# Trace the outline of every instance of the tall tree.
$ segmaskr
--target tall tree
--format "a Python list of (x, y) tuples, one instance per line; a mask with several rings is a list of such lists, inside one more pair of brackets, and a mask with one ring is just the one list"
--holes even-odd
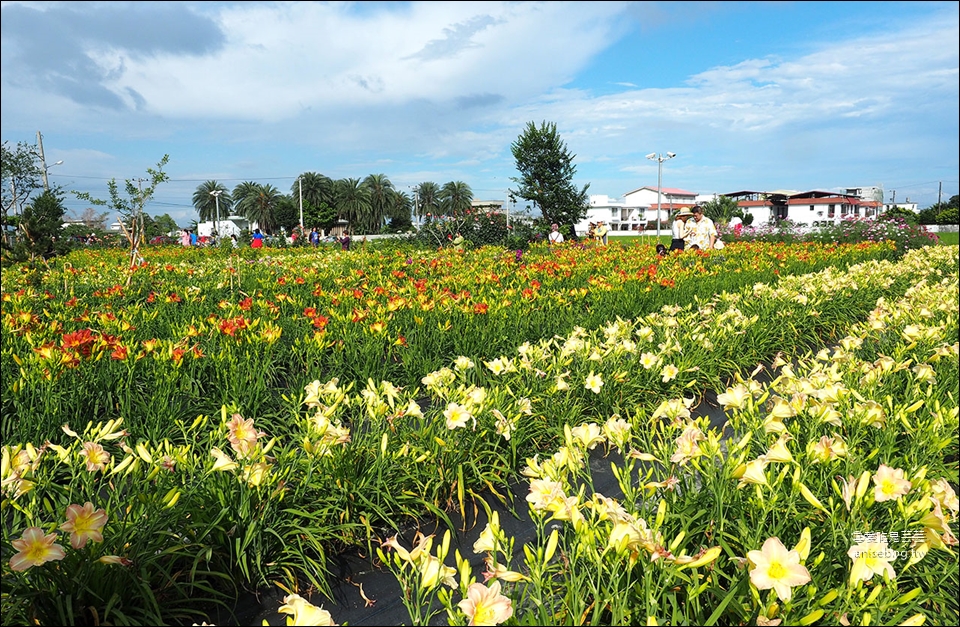
[(421, 182), (415, 189), (416, 195), (415, 201), (416, 203), (415, 211), (417, 216), (421, 218), (427, 215), (437, 215), (440, 210), (440, 187), (434, 182)]
[(259, 184), (252, 181), (244, 181), (235, 186), (231, 195), (233, 203), (233, 208), (234, 212), (244, 217), (248, 217), (252, 211), (252, 206), (255, 202), (255, 198), (259, 192)]
[(336, 195), (336, 186), (335, 181), (324, 175), (314, 172), (305, 172), (291, 185), (291, 195), (299, 200), (301, 185), (304, 205), (308, 203), (314, 207), (318, 207), (324, 203), (330, 206), (334, 206)]
[(371, 208), (365, 225), (365, 232), (372, 233), (378, 233), (382, 228), (385, 220), (388, 216), (392, 205), (395, 189), (392, 183), (385, 174), (370, 174), (364, 179), (363, 184), (369, 192)]
[(39, 258), (46, 259), (54, 255), (56, 238), (60, 236), (65, 212), (59, 190), (50, 190), (45, 192), (33, 199), (31, 203), (24, 207), (20, 227), (24, 237), (14, 247), (14, 257), (19, 260)]
[(254, 188), (244, 196), (244, 216), (251, 222), (256, 222), (259, 228), (268, 233), (272, 232), (278, 225), (275, 220), (274, 212), (278, 204), (284, 196), (275, 186), (268, 184), (255, 184)]
[(412, 225), (412, 221), (411, 217), (412, 213), (413, 200), (406, 192), (394, 191), (392, 197), (387, 213), (387, 217), (389, 220), (389, 229), (393, 232), (403, 232), (408, 230)]
[(126, 179), (125, 184), (126, 198), (122, 198), (115, 178), (108, 181), (109, 202), (93, 198), (88, 192), (74, 192), (77, 198), (99, 205), (107, 205), (118, 213), (121, 228), (129, 243), (131, 272), (128, 276), (127, 283), (132, 279), (132, 271), (142, 258), (142, 246), (145, 240), (144, 209), (160, 184), (169, 180), (169, 176), (162, 169), (169, 161), (169, 155), (165, 154), (155, 168), (146, 168), (150, 178)]
[(337, 197), (336, 206), (339, 216), (349, 222), (351, 229), (357, 232), (364, 232), (364, 227), (371, 211), (371, 206), (369, 190), (356, 177), (337, 180)]
[(576, 168), (573, 163), (575, 156), (568, 149), (558, 134), (555, 123), (544, 122), (538, 128), (534, 122), (529, 122), (522, 133), (511, 147), (520, 176), (511, 178), (519, 187), (515, 190), (507, 190), (511, 198), (519, 197), (536, 203), (547, 222), (569, 225), (570, 232), (575, 232), (575, 225), (586, 216), (589, 205), (588, 184), (579, 191), (573, 184)]
[(445, 184), (440, 191), (439, 197), (441, 212), (446, 215), (459, 217), (464, 215), (471, 208), (473, 197), (472, 189), (465, 183), (461, 181), (452, 181)]
[[(233, 205), (233, 198), (225, 186), (215, 180), (208, 180), (197, 187), (192, 197), (192, 201), (201, 221), (209, 221), (217, 219), (225, 219), (231, 212)], [(215, 197), (213, 192), (220, 192), (219, 197)], [(219, 216), (217, 210), (219, 204)]]
[(2, 214), (0, 214), (0, 225), (4, 226), (10, 223), (10, 214), (20, 215), (34, 192), (43, 188), (41, 176), (42, 172), (36, 146), (25, 142), (19, 142), (15, 148), (10, 145), (9, 141), (3, 141), (2, 146), (2, 156), (0, 156), (0, 169), (2, 169), (2, 183), (0, 183), (0, 193), (2, 193)]

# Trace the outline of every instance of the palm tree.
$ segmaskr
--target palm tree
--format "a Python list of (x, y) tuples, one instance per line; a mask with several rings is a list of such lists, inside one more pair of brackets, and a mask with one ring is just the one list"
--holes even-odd
[(440, 208), (440, 188), (435, 182), (421, 182), (415, 189), (417, 195), (415, 211), (418, 218), (421, 218), (429, 214), (434, 215), (438, 215)]
[(258, 227), (264, 231), (271, 232), (275, 225), (274, 212), (283, 195), (277, 188), (269, 184), (264, 185), (253, 183), (253, 188), (247, 187), (248, 183), (241, 183), (244, 187), (244, 197), (237, 205), (242, 205), (244, 215), (251, 223), (256, 222)]
[(232, 193), (232, 197), (235, 211), (241, 215), (246, 216), (249, 210), (249, 206), (254, 202), (254, 198), (258, 192), (259, 184), (252, 181), (245, 181), (236, 185)]
[(353, 228), (363, 230), (371, 211), (370, 191), (361, 183), (360, 179), (350, 178), (337, 180), (337, 195), (336, 206), (339, 216), (349, 222)]
[(378, 233), (382, 228), (384, 220), (389, 214), (393, 200), (395, 189), (392, 183), (385, 174), (371, 174), (366, 177), (362, 184), (369, 190), (371, 209), (367, 226), (367, 231), (371, 233)]
[[(198, 186), (192, 197), (192, 201), (201, 221), (210, 221), (218, 218), (222, 219), (229, 215), (233, 204), (232, 196), (223, 185), (215, 180), (209, 180)], [(213, 192), (220, 192), (219, 197), (214, 196)], [(219, 204), (219, 216), (217, 211)]]
[(335, 182), (330, 178), (324, 175), (314, 172), (305, 172), (294, 182), (291, 188), (291, 194), (299, 200), (299, 195), (302, 187), (303, 201), (314, 207), (319, 207), (323, 204), (333, 207), (335, 203), (336, 189)]
[(458, 181), (446, 183), (440, 191), (440, 206), (444, 214), (454, 216), (459, 216), (465, 214), (471, 207), (473, 196), (471, 188), (464, 182)]
[(390, 226), (398, 229), (405, 230), (412, 226), (411, 211), (413, 204), (413, 200), (407, 193), (399, 191), (394, 191), (391, 195), (391, 199), (386, 216), (390, 221)]

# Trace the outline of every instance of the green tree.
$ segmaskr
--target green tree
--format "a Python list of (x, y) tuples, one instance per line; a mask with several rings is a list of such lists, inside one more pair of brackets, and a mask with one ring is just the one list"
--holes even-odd
[(517, 197), (536, 203), (544, 217), (549, 221), (568, 226), (570, 234), (575, 232), (575, 225), (586, 216), (589, 205), (588, 184), (579, 191), (573, 184), (576, 168), (573, 163), (575, 157), (558, 135), (555, 124), (543, 121), (539, 129), (534, 122), (529, 122), (523, 132), (511, 147), (520, 176), (511, 178), (519, 187), (515, 190), (507, 190), (512, 200)]
[[(212, 221), (218, 219), (225, 219), (231, 212), (233, 205), (233, 200), (229, 191), (220, 183), (214, 180), (208, 180), (197, 187), (192, 197), (192, 201), (201, 221)], [(214, 192), (219, 192), (218, 196), (214, 196)]]
[[(324, 204), (333, 207), (336, 199), (336, 186), (335, 181), (321, 174), (313, 172), (307, 172), (300, 175), (291, 187), (291, 195), (299, 199), (302, 186), (302, 195), (304, 203), (304, 219), (306, 223), (306, 208), (308, 203), (314, 207), (318, 207)], [(309, 222), (306, 226), (312, 226)]]
[(299, 203), (299, 199), (285, 195), (280, 197), (274, 205), (273, 214), (273, 223), (274, 227), (283, 229), (288, 234), (292, 233), (299, 225), (300, 218)]
[(705, 216), (710, 218), (718, 224), (727, 224), (734, 216), (743, 218), (743, 210), (732, 197), (724, 196), (718, 196), (712, 200), (706, 202), (701, 204)]
[(242, 202), (245, 217), (251, 222), (256, 222), (258, 227), (266, 233), (271, 233), (278, 225), (275, 220), (274, 213), (278, 204), (284, 196), (275, 186), (268, 184), (255, 184), (250, 190), (244, 189), (245, 195)]
[(369, 191), (370, 203), (370, 209), (365, 226), (365, 231), (369, 233), (378, 233), (383, 229), (384, 220), (388, 217), (394, 202), (395, 187), (385, 174), (371, 174), (364, 179), (363, 184)]
[(416, 195), (416, 203), (415, 212), (417, 216), (421, 218), (428, 215), (434, 216), (438, 214), (440, 210), (440, 187), (434, 182), (421, 182), (415, 189)]
[(362, 232), (371, 212), (371, 206), (369, 189), (361, 183), (360, 179), (348, 178), (337, 180), (337, 196), (336, 207), (340, 218), (345, 219), (349, 222), (352, 230)]
[[(126, 198), (121, 197), (116, 179), (108, 181), (109, 202), (94, 198), (88, 192), (74, 192), (77, 198), (102, 206), (107, 206), (118, 213), (121, 226), (130, 248), (130, 267), (133, 268), (141, 258), (140, 250), (145, 240), (144, 218), (146, 205), (153, 196), (158, 186), (170, 178), (162, 169), (169, 161), (169, 155), (164, 155), (155, 168), (146, 168), (150, 178), (126, 179), (125, 184)], [(132, 272), (128, 277), (128, 284), (132, 276)], [(144, 183), (149, 184), (145, 188)]]
[[(22, 141), (13, 148), (7, 140), (2, 143), (2, 155), (0, 155), (0, 169), (2, 169), (2, 182), (0, 188), (2, 195), (2, 213), (0, 213), (0, 228), (16, 223), (23, 212), (33, 193), (43, 188), (40, 164), (36, 146)], [(3, 247), (8, 248), (5, 237), (2, 241)]]
[(44, 192), (23, 208), (20, 226), (23, 237), (14, 247), (13, 256), (15, 260), (38, 259), (48, 259), (56, 254), (56, 243), (61, 234), (65, 210), (59, 190), (51, 190)]
[(439, 196), (441, 212), (445, 215), (455, 217), (459, 217), (465, 215), (470, 210), (473, 198), (472, 189), (465, 183), (461, 181), (452, 181), (445, 184), (440, 191)]
[(412, 226), (412, 214), (413, 200), (406, 192), (395, 191), (392, 195), (391, 203), (388, 209), (387, 216), (389, 220), (388, 228), (390, 232), (398, 233), (408, 231)]

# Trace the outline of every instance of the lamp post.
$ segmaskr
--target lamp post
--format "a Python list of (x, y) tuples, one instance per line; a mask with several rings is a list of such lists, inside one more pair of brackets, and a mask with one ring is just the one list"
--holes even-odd
[(298, 177), (299, 195), (299, 225), (301, 230), (300, 237), (302, 237), (304, 231), (303, 208), (302, 181), (302, 177)]
[(43, 174), (44, 190), (49, 192), (48, 174), (48, 170), (53, 167), (63, 164), (63, 160), (58, 160), (58, 161), (48, 166), (44, 164), (42, 172)]
[(219, 198), (223, 191), (224, 190), (214, 190), (209, 193), (215, 198), (216, 209), (215, 224), (215, 230), (218, 237), (220, 236), (219, 229)]
[(647, 159), (658, 161), (658, 188), (657, 219), (657, 238), (659, 242), (661, 234), (661, 222), (660, 218), (661, 214), (662, 194), (662, 163), (677, 156), (676, 153), (667, 152), (666, 155), (654, 153), (646, 155)]

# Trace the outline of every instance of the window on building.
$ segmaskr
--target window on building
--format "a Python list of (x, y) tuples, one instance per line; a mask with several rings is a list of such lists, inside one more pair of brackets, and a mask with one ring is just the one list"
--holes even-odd
[(831, 203), (828, 207), (828, 218), (834, 218), (836, 214), (836, 205)]

